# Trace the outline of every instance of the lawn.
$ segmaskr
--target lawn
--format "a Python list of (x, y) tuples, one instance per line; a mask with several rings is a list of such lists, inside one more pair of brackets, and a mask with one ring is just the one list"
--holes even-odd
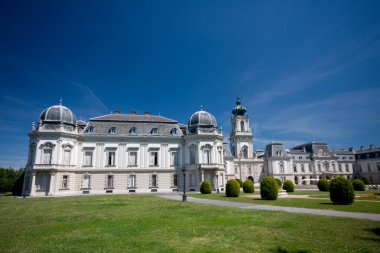
[[(354, 203), (351, 205), (337, 205), (332, 203), (329, 197), (329, 192), (309, 191), (299, 191), (292, 193), (288, 193), (288, 197), (283, 198), (279, 198), (274, 201), (262, 200), (260, 196), (260, 192), (256, 190), (255, 194), (247, 194), (241, 193), (239, 198), (227, 198), (224, 193), (203, 195), (201, 194), (192, 194), (193, 197), (216, 199), (217, 200), (233, 201), (253, 204), (297, 207), (317, 209), (325, 209), (330, 210), (354, 212), (371, 213), (375, 213), (380, 214), (380, 197), (368, 198), (364, 198), (356, 197)], [(375, 193), (373, 192), (355, 192), (355, 194), (360, 195), (367, 195)], [(299, 198), (300, 195), (309, 195), (309, 198)]]
[(2, 216), (0, 223), (1, 252), (240, 252), (378, 252), (380, 245), (380, 222), (342, 218), (338, 218), (265, 211), (244, 210), (192, 203), (171, 201), (150, 195), (109, 195), (105, 196), (87, 196), (52, 198), (26, 198), (0, 197), (0, 208)]

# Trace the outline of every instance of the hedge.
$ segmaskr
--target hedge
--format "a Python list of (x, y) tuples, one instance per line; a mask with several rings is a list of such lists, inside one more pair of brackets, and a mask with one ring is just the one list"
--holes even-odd
[(229, 197), (238, 197), (240, 194), (240, 185), (238, 181), (234, 179), (229, 179), (226, 185), (226, 196)]
[(260, 190), (261, 198), (265, 200), (276, 200), (278, 196), (278, 185), (276, 180), (272, 177), (265, 177), (262, 181), (260, 185)]
[(333, 179), (330, 184), (330, 197), (331, 201), (337, 204), (352, 204), (354, 201), (355, 194), (354, 193), (354, 189), (352, 184), (351, 181), (344, 177), (340, 176)]
[(249, 180), (246, 180), (243, 184), (243, 192), (246, 193), (254, 193), (254, 185), (252, 181), (248, 179)]
[(201, 185), (200, 188), (200, 192), (203, 194), (211, 194), (212, 192), (212, 186), (210, 181), (208, 180), (204, 180)]

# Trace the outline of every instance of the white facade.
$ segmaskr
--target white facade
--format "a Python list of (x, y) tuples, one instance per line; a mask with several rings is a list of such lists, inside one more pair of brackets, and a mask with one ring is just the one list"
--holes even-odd
[(147, 113), (143, 115), (114, 113), (90, 119), (89, 122), (77, 121), (74, 114), (67, 108), (61, 105), (52, 106), (42, 111), (37, 128), (33, 124), (30, 138), (28, 160), (24, 182), (23, 194), (29, 196), (50, 196), (84, 194), (147, 192), (163, 192), (184, 191), (198, 191), (202, 180), (209, 179), (214, 191), (224, 191), (225, 185), (228, 179), (235, 178), (244, 180), (249, 179), (257, 183), (265, 176), (274, 176), (282, 181), (291, 180), (296, 184), (313, 184), (322, 177), (330, 179), (336, 176), (344, 176), (350, 179), (365, 175), (374, 183), (380, 183), (380, 152), (377, 147), (359, 151), (347, 150), (331, 151), (326, 143), (311, 142), (286, 150), (282, 143), (275, 142), (269, 143), (264, 151), (254, 150), (253, 142), (254, 137), (246, 111), (238, 98), (236, 107), (232, 109), (230, 144), (226, 143), (213, 115), (201, 109), (191, 116), (187, 126), (179, 124), (177, 121)]

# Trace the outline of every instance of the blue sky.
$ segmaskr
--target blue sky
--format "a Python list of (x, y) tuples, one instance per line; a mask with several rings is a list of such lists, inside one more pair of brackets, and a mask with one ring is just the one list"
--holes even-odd
[(86, 120), (92, 117), (106, 114), (117, 108), (126, 113), (135, 110), (139, 113), (148, 111), (186, 123), (191, 115), (203, 105), (206, 110), (214, 114), (226, 137), (229, 137), (231, 112), (238, 93), (247, 109), (255, 135), (254, 148), (263, 148), (272, 140), (283, 141), (288, 148), (308, 141), (325, 141), (333, 148), (347, 148), (380, 144), (380, 1), (147, 1), (0, 1), (0, 97), (0, 166), (17, 168), (25, 165), (28, 146), (27, 134), (43, 109), (58, 103), (60, 98), (80, 118)]

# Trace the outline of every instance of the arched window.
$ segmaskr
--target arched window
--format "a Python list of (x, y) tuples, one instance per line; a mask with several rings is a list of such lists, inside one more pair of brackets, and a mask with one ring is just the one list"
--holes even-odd
[(241, 133), (242, 132), (246, 131), (245, 130), (244, 121), (241, 121), (240, 124)]
[(280, 163), (280, 172), (283, 173), (285, 172), (284, 168), (284, 164), (282, 163)]
[(244, 158), (248, 158), (248, 148), (245, 144), (242, 148), (241, 153), (241, 157)]
[(136, 134), (136, 127), (131, 127), (129, 131), (130, 134)]
[(176, 135), (177, 133), (177, 129), (176, 128), (172, 128), (170, 132), (171, 135)]

